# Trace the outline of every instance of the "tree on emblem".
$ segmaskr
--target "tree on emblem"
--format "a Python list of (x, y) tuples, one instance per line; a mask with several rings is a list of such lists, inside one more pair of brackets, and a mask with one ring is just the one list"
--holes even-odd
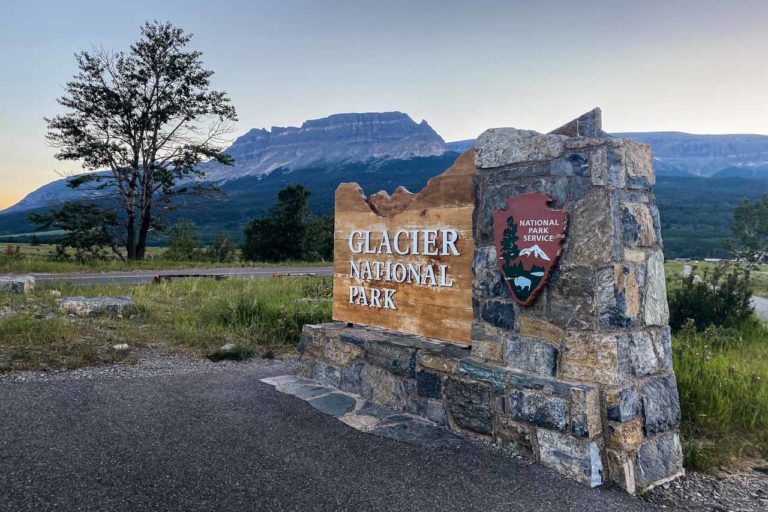
[(519, 256), (519, 250), (516, 243), (518, 239), (517, 232), (517, 227), (512, 216), (507, 219), (507, 227), (504, 231), (502, 240), (503, 256), (506, 264), (508, 265)]

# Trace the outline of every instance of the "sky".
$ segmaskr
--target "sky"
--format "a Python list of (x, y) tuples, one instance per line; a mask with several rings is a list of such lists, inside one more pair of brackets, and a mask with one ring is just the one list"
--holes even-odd
[(126, 2), (48, 0), (0, 0), (0, 209), (12, 205), (37, 187), (80, 169), (78, 162), (58, 161), (45, 139), (45, 119), (62, 111), (55, 101), (76, 70), (73, 53), (97, 46), (121, 51), (138, 39), (140, 26), (146, 20), (170, 21), (195, 35), (191, 46), (202, 51), (205, 65), (216, 72), (212, 85), (228, 92), (240, 116), (233, 138), (255, 127), (287, 126), (341, 112), (403, 111), (418, 121), (425, 120), (448, 141), (474, 138), (489, 127), (511, 126), (546, 132), (599, 105), (603, 111), (603, 126), (608, 132), (673, 130), (697, 133), (768, 133), (768, 1), (670, 0), (660, 1), (456, 1), (190, 0), (133, 0)]

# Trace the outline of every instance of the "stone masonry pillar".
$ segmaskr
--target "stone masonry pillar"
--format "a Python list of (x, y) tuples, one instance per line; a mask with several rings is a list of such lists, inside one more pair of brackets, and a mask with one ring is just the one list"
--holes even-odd
[[(522, 390), (505, 397), (505, 413), (521, 439), (525, 438), (533, 457), (557, 469), (574, 462), (592, 467), (592, 482), (596, 471), (633, 494), (681, 475), (683, 471), (678, 429), (680, 408), (672, 362), (659, 216), (652, 189), (655, 181), (650, 146), (627, 139), (613, 138), (601, 131), (600, 110), (595, 110), (548, 134), (510, 128), (490, 129), (480, 136), (476, 145), (475, 209), (473, 227), (476, 249), (473, 262), (473, 305), (474, 313), (472, 357), (511, 370)], [(567, 230), (560, 261), (540, 295), (528, 306), (518, 305), (512, 298), (497, 267), (493, 222), (494, 211), (504, 208), (508, 198), (530, 192), (545, 193), (553, 200), (551, 206), (567, 213)], [(576, 414), (572, 390), (570, 401), (555, 402), (561, 389), (579, 389), (580, 383), (597, 392)], [(567, 423), (552, 423), (554, 406), (567, 409)]]

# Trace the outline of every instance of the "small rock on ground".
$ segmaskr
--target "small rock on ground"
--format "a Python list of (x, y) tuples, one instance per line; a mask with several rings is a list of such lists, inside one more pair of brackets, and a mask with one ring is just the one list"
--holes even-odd
[(124, 296), (107, 296), (105, 297), (67, 297), (58, 300), (59, 307), (64, 313), (79, 316), (105, 315), (118, 316), (136, 312), (136, 305), (130, 297)]

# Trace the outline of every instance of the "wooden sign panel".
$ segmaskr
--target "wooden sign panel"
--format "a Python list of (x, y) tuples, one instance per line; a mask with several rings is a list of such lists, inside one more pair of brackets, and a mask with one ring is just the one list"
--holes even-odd
[(333, 320), (379, 327), (469, 345), (471, 341), (472, 305), (472, 265), (474, 242), (472, 233), (474, 157), (474, 150), (465, 153), (444, 173), (430, 180), (422, 191), (414, 195), (400, 186), (391, 196), (382, 191), (367, 198), (356, 183), (343, 183), (336, 189), (335, 206)]

